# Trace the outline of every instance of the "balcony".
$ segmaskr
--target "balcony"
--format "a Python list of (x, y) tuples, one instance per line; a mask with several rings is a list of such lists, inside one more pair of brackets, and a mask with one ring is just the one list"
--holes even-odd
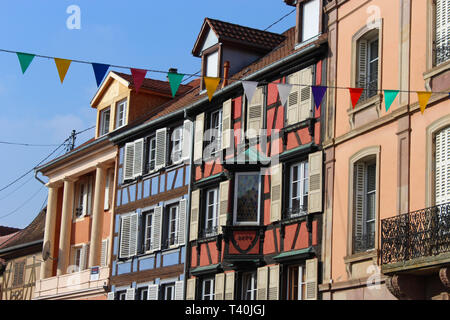
[(450, 261), (450, 203), (446, 203), (393, 217), (381, 220), (381, 261), (383, 273), (390, 273), (398, 271), (403, 271), (415, 269), (437, 267)]
[(225, 244), (224, 257), (224, 261), (233, 264), (244, 263), (242, 264), (254, 263), (259, 264), (263, 258), (263, 248), (264, 236), (266, 227), (257, 225), (252, 226), (248, 225), (246, 226), (223, 226), (223, 237)]

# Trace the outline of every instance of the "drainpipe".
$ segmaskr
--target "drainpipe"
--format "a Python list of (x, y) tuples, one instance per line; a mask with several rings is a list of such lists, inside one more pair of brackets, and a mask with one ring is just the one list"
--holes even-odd
[(35, 176), (34, 176), (36, 180), (37, 180), (43, 184), (44, 185), (46, 185), (46, 183), (39, 178), (38, 177), (37, 175), (39, 171), (35, 171)]

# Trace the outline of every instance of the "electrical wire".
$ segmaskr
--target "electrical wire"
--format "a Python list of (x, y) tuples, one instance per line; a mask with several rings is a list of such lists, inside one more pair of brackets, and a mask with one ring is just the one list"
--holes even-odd
[(7, 217), (13, 214), (26, 205), (30, 201), (42, 190), (45, 185), (41, 185), (41, 186), (34, 194), (18, 207), (10, 212), (2, 216), (0, 216), (0, 219), (2, 219)]
[(22, 143), (12, 142), (4, 141), (0, 141), (0, 144), (15, 145), (23, 146), (36, 147), (44, 147), (55, 146), (59, 146), (56, 144), (36, 144)]
[(270, 28), (276, 24), (280, 22), (288, 16), (292, 14), (292, 13), (296, 11), (296, 8), (294, 8), (294, 9), (282, 17), (281, 18), (270, 25), (265, 29), (262, 31), (266, 31)]

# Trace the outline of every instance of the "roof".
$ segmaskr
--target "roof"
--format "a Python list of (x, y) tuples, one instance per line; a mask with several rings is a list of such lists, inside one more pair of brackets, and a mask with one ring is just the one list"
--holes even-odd
[(14, 232), (7, 235), (3, 236), (0, 237), (0, 248), (2, 248), (5, 244), (6, 246), (6, 241), (17, 234), (19, 231), (15, 232)]
[(22, 229), (12, 227), (4, 226), (0, 226), (0, 237), (5, 236), (10, 234), (21, 230)]

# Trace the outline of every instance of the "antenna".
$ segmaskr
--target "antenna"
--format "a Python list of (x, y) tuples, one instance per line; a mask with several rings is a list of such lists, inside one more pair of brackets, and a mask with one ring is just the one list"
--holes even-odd
[(76, 130), (72, 130), (72, 132), (69, 138), (69, 141), (67, 146), (66, 147), (66, 152), (72, 151), (73, 150), (75, 146), (76, 134)]

